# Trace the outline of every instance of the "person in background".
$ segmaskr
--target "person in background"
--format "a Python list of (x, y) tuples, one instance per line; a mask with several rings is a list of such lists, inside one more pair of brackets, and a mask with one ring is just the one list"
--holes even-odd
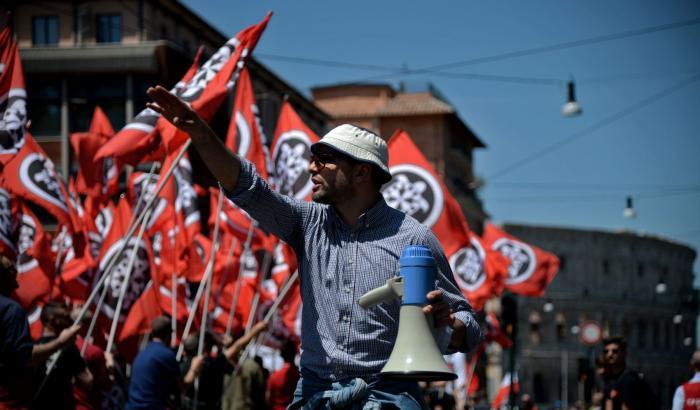
[[(210, 332), (206, 332), (204, 339), (204, 362), (199, 373), (198, 389), (196, 395), (197, 409), (217, 410), (221, 409), (221, 401), (223, 389), (224, 375), (231, 374), (234, 368), (233, 364), (228, 361), (224, 353), (217, 344), (216, 354), (213, 352), (215, 345), (214, 335)], [(193, 358), (197, 355), (199, 339), (199, 334), (191, 334), (185, 341), (184, 346), (185, 358), (181, 364), (181, 371), (186, 371), (189, 367)], [(194, 408), (195, 392), (195, 386), (191, 385), (184, 392), (183, 396), (182, 407), (190, 409)]]
[(297, 347), (295, 342), (289, 339), (281, 346), (280, 354), (284, 362), (283, 366), (278, 370), (272, 373), (267, 382), (267, 388), (265, 397), (267, 405), (270, 410), (285, 410), (290, 403), (292, 402), (295, 388), (300, 376), (297, 368), (294, 362), (297, 351)]
[[(73, 394), (73, 379), (75, 379), (75, 385), (86, 392), (92, 389), (93, 377), (78, 349), (73, 338), (70, 343), (65, 344), (59, 356), (52, 355), (51, 359), (35, 367), (33, 380), (34, 398), (32, 408), (37, 409), (75, 409), (76, 404)], [(72, 322), (67, 307), (61, 302), (49, 302), (43, 307), (40, 318), (43, 326), (42, 335), (36, 344), (45, 344), (56, 340), (63, 331), (71, 327)], [(57, 358), (57, 362), (51, 373), (47, 375), (47, 370), (51, 361)]]
[(521, 397), (521, 403), (519, 408), (523, 410), (538, 410), (538, 408), (531, 395), (527, 394), (523, 394)]
[(265, 398), (265, 372), (261, 365), (253, 358), (248, 358), (239, 364), (241, 354), (249, 343), (256, 337), (268, 328), (268, 321), (262, 321), (255, 324), (249, 332), (239, 337), (228, 347), (224, 349), (224, 355), (235, 367), (233, 374), (227, 378), (222, 396), (222, 408), (226, 410), (260, 409), (264, 408)]
[(693, 354), (690, 361), (690, 365), (694, 373), (693, 377), (687, 382), (679, 386), (675, 391), (672, 403), (672, 410), (695, 410), (700, 408), (700, 350), (696, 350)]
[(40, 344), (34, 344), (31, 339), (26, 313), (17, 302), (8, 297), (19, 285), (17, 281), (17, 271), (13, 262), (5, 256), (0, 255), (0, 409), (25, 409), (29, 407), (33, 396), (31, 388), (32, 376), (30, 366), (42, 363), (55, 353), (64, 347), (72, 344), (81, 326), (71, 326), (61, 331), (56, 338)]
[(176, 353), (170, 348), (171, 336), (171, 320), (165, 316), (159, 316), (153, 320), (151, 328), (151, 340), (146, 347), (136, 357), (133, 363), (127, 401), (125, 409), (129, 410), (134, 409), (157, 410), (176, 407), (181, 389), (192, 384), (203, 363), (203, 356), (194, 357), (185, 374), (181, 376), (180, 369), (176, 359)]
[[(101, 409), (106, 394), (111, 388), (113, 383), (112, 376), (115, 366), (113, 357), (111, 353), (107, 353), (101, 348), (91, 342), (86, 341), (82, 335), (78, 335), (75, 343), (79, 351), (84, 352), (83, 357), (89, 370), (93, 377), (92, 389), (88, 390), (84, 390), (84, 386), (76, 383), (73, 388), (73, 393), (76, 404), (76, 410), (82, 410)], [(74, 321), (80, 310), (80, 305), (74, 305), (71, 313), (71, 317)], [(83, 323), (90, 323), (92, 316), (91, 312), (87, 311), (83, 318)]]
[(604, 391), (603, 410), (621, 410), (626, 409), (630, 410), (647, 409), (651, 410), (659, 408), (657, 399), (642, 374), (627, 367), (626, 363), (627, 353), (627, 342), (622, 336), (616, 336), (603, 339), (604, 374), (607, 379)]

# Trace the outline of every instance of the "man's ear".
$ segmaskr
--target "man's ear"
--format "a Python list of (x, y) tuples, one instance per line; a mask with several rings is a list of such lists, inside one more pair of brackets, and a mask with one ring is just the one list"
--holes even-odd
[(361, 183), (371, 180), (372, 176), (372, 172), (371, 165), (366, 163), (360, 163), (355, 168), (354, 173), (354, 177), (356, 182)]

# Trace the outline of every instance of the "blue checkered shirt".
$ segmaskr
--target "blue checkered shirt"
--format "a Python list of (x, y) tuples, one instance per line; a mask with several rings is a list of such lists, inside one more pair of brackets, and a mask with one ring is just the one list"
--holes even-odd
[[(239, 182), (228, 197), (258, 221), (261, 227), (277, 236), (291, 246), (297, 254), (303, 304), (301, 334), (301, 366), (324, 379), (334, 381), (349, 377), (361, 377), (378, 373), (389, 358), (398, 332), (400, 301), (384, 303), (366, 310), (356, 303), (361, 295), (384, 284), (386, 280), (399, 274), (399, 258), (404, 247), (408, 245), (423, 245), (430, 248), (437, 262), (438, 270), (436, 284), (457, 318), (466, 325), (466, 342), (471, 350), (481, 341), (482, 335), (471, 308), (456, 285), (449, 265), (438, 241), (431, 230), (406, 214), (387, 205), (383, 199), (361, 216), (353, 228), (347, 225), (331, 206), (301, 201), (275, 192), (257, 173), (251, 163), (243, 161)], [(452, 334), (452, 328), (444, 327), (435, 337), (445, 353)]]

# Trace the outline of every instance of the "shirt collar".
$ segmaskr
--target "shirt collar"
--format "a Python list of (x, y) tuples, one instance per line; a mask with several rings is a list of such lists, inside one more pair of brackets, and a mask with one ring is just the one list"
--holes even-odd
[(330, 207), (337, 224), (348, 230), (355, 230), (366, 229), (378, 225), (385, 217), (390, 208), (382, 195), (380, 199), (371, 207), (359, 216), (353, 228), (347, 226), (334, 208)]

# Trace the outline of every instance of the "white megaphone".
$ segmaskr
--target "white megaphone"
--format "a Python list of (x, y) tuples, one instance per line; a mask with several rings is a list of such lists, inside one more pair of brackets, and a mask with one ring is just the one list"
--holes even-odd
[(404, 248), (400, 260), (400, 276), (387, 280), (386, 284), (372, 290), (361, 296), (358, 302), (360, 306), (366, 309), (383, 302), (403, 297), (400, 312), (398, 334), (390, 358), (379, 374), (383, 377), (402, 380), (425, 381), (454, 380), (458, 377), (447, 366), (431, 331), (432, 321), (421, 309), (427, 304), (427, 293), (434, 289), (435, 277), (437, 269), (431, 251), (427, 247), (411, 245)]

